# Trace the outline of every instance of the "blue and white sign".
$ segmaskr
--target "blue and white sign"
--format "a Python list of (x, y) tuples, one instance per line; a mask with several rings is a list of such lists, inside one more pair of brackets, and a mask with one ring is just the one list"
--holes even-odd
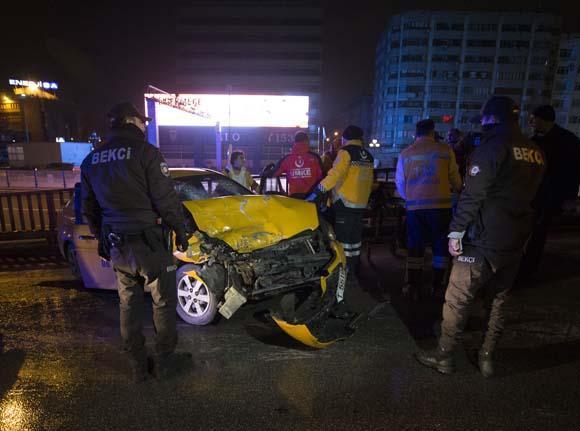
[(9, 79), (9, 83), (11, 86), (22, 87), (40, 88), (46, 90), (57, 90), (59, 85), (55, 82), (37, 81), (25, 80), (13, 79)]

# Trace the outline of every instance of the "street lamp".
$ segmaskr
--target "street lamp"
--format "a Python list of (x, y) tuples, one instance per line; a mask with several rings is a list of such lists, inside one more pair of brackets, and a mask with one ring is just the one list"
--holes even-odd
[(334, 136), (337, 137), (339, 133), (337, 132), (339, 131), (334, 131)]

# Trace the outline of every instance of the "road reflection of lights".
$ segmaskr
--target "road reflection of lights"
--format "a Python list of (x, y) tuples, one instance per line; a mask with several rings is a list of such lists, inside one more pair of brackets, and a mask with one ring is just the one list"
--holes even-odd
[(0, 403), (0, 429), (11, 430), (29, 429), (30, 412), (28, 412), (24, 403), (20, 398), (8, 398)]

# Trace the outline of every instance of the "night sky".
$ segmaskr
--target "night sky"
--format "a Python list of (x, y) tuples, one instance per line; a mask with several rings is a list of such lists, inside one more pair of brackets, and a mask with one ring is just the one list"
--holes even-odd
[[(0, 88), (11, 77), (33, 77), (38, 79), (58, 81), (61, 85), (60, 97), (77, 105), (83, 122), (104, 130), (106, 110), (117, 100), (130, 100), (141, 106), (143, 89), (149, 83), (174, 91), (173, 33), (175, 20), (171, 0), (160, 2), (147, 1), (110, 3), (102, 2), (82, 2), (82, 8), (45, 3), (34, 7), (28, 6), (19, 10), (14, 6), (2, 6), (2, 60), (0, 64)], [(347, 105), (359, 96), (372, 93), (374, 74), (374, 56), (376, 43), (390, 16), (404, 10), (434, 8), (433, 1), (353, 1), (335, 0), (325, 2), (325, 20), (323, 54), (322, 116), (325, 121), (331, 119)], [(470, 10), (477, 6), (477, 10), (531, 10), (547, 10), (560, 13), (564, 18), (564, 31), (580, 32), (580, 2), (559, 1), (501, 1), (491, 0), (479, 7), (474, 1), (436, 1), (436, 9)]]

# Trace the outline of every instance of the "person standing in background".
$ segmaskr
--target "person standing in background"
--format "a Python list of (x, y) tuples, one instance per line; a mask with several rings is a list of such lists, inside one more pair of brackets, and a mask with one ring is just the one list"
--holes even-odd
[(518, 277), (519, 281), (527, 279), (536, 272), (540, 264), (546, 243), (548, 230), (554, 218), (560, 215), (564, 206), (578, 199), (580, 179), (580, 141), (576, 135), (555, 123), (555, 111), (551, 105), (543, 105), (534, 110), (530, 123), (534, 132), (532, 139), (544, 152), (546, 159), (547, 171), (534, 203), (536, 211), (536, 219), (531, 237), (526, 247)]
[(367, 206), (373, 183), (374, 158), (363, 146), (363, 129), (350, 124), (344, 131), (342, 136), (343, 144), (339, 151), (332, 168), (316, 189), (306, 200), (315, 201), (322, 195), (328, 192), (332, 193), (332, 204), (331, 208), (334, 216), (334, 228), (337, 239), (343, 246), (347, 260), (347, 265), (349, 272), (347, 282), (357, 287), (358, 283), (357, 274), (359, 266), (362, 244), (363, 214)]
[(443, 285), (450, 260), (447, 248), (447, 236), (451, 215), (452, 200), (451, 191), (460, 192), (462, 182), (455, 159), (454, 153), (449, 145), (435, 140), (435, 124), (432, 119), (418, 121), (416, 128), (416, 140), (412, 145), (402, 151), (398, 159), (396, 174), (396, 186), (400, 196), (406, 201), (407, 215), (407, 243), (408, 253), (406, 269), (406, 283), (403, 289), (403, 294), (417, 300), (421, 294), (425, 248), (427, 243), (431, 243), (433, 256), (432, 261), (433, 271), (431, 296), (443, 297)]
[(488, 316), (484, 339), (479, 352), (478, 362), (480, 371), (484, 377), (491, 377), (494, 373), (493, 356), (504, 328), (504, 305), (517, 274), (524, 246), (530, 235), (534, 218), (534, 212), (531, 205), (545, 170), (544, 156), (540, 148), (524, 136), (518, 126), (519, 109), (512, 99), (504, 96), (493, 96), (482, 107), (481, 120), (484, 135), (481, 144), (472, 154), (464, 188), (450, 226), (448, 249), (454, 260), (445, 298), (440, 338), (437, 349), (417, 352), (416, 359), (423, 365), (434, 369), (446, 375), (455, 372), (454, 355), (469, 317), (471, 307), (480, 289), (485, 293)]
[(121, 103), (114, 106), (109, 113), (111, 124), (111, 133), (105, 144), (88, 154), (81, 166), (82, 213), (87, 219), (90, 230), (99, 239), (99, 255), (106, 260), (111, 260), (116, 275), (120, 305), (120, 329), (124, 350), (130, 359), (134, 382), (139, 383), (149, 378), (145, 339), (142, 332), (144, 308), (144, 285), (151, 286), (155, 335), (155, 366), (157, 378), (164, 379), (175, 370), (180, 360), (191, 361), (191, 354), (185, 352), (176, 354), (177, 336), (176, 317), (177, 295), (175, 284), (176, 268), (171, 250), (167, 246), (161, 223), (175, 232), (175, 242), (178, 250), (185, 252), (189, 245), (181, 205), (172, 183), (169, 168), (158, 148), (145, 141), (146, 124), (151, 120), (142, 114), (131, 103)]
[(232, 151), (232, 147), (230, 143), (227, 154), (229, 159), (229, 162), (224, 170), (224, 174), (244, 187), (253, 191), (257, 191), (259, 187), (253, 178), (250, 172), (245, 165), (245, 155), (243, 151)]
[(270, 177), (286, 176), (288, 196), (298, 199), (303, 199), (311, 193), (323, 177), (323, 171), (322, 162), (319, 156), (310, 150), (309, 138), (306, 132), (296, 132), (294, 139), (294, 143), (290, 154), (282, 158), (275, 166), (271, 166), (265, 170), (265, 176)]

